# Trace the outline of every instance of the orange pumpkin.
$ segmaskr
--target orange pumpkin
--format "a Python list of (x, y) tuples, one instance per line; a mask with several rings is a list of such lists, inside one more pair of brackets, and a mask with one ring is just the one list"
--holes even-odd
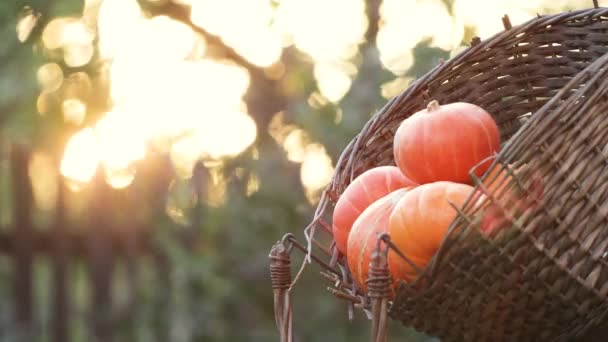
[(359, 215), (371, 204), (375, 201), (398, 189), (417, 185), (404, 176), (396, 166), (380, 166), (366, 171), (357, 177), (345, 190), (338, 200), (333, 212), (332, 228), (334, 240), (338, 249), (343, 255), (347, 255), (347, 242), (349, 233), (353, 224)]
[(391, 213), (398, 202), (411, 188), (406, 188), (397, 190), (378, 200), (373, 203), (367, 208), (363, 212), (354, 223), (348, 239), (348, 251), (347, 262), (355, 282), (362, 290), (367, 291), (366, 281), (368, 276), (370, 260), (373, 252), (377, 246), (378, 236), (388, 231), (389, 218)]
[[(450, 204), (450, 202), (458, 207), (462, 206), (474, 188), (469, 185), (445, 181), (441, 181), (418, 186), (405, 194), (398, 202), (389, 219), (389, 233), (392, 241), (406, 257), (422, 270), (438, 250), (445, 236), (449, 226), (456, 216), (457, 212)], [(415, 279), (418, 275), (414, 268), (393, 251), (391, 251), (388, 258), (389, 268), (393, 278), (409, 282)]]
[[(492, 117), (483, 109), (473, 104), (460, 102), (443, 105), (439, 105), (436, 101), (431, 101), (427, 108), (416, 113), (404, 120), (399, 126), (394, 138), (394, 160), (405, 176), (420, 184), (430, 183), (438, 181), (449, 181), (461, 183), (470, 183), (469, 171), (476, 165), (496, 153), (500, 147), (500, 137), (498, 128)], [(475, 168), (475, 175), (482, 176), (491, 164), (490, 159)]]

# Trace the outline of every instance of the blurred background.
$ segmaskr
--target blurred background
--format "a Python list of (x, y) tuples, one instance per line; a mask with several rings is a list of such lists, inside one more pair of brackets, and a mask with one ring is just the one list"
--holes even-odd
[[(0, 341), (277, 341), (268, 268), (268, 250), (284, 233), (293, 232), (300, 238), (341, 151), (376, 110), (439, 62), (461, 52), (475, 35), (485, 39), (502, 30), (501, 16), (508, 14), (514, 26), (540, 14), (592, 7), (592, 0), (220, 0), (20, 0), (0, 2), (0, 271)], [(316, 269), (311, 266), (293, 292), (295, 332), (299, 341), (368, 341), (370, 324), (360, 311), (349, 323), (346, 304), (328, 293)], [(394, 340), (438, 341), (393, 323), (390, 329)]]

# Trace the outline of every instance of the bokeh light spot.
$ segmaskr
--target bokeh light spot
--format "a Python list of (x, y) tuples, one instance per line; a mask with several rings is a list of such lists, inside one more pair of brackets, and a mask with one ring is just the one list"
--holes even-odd
[(51, 92), (55, 91), (60, 88), (63, 82), (64, 78), (63, 72), (61, 68), (58, 64), (54, 63), (47, 63), (38, 68), (37, 74), (37, 79), (38, 83), (42, 90), (47, 92)]
[(58, 177), (56, 165), (51, 157), (47, 154), (41, 152), (37, 152), (32, 155), (28, 168), (28, 173), (31, 181), (34, 200), (37, 207), (43, 210), (53, 210), (56, 204), (58, 192)]
[(300, 175), (301, 181), (304, 187), (306, 196), (309, 202), (313, 204), (319, 201), (320, 194), (330, 181), (334, 171), (331, 159), (322, 145), (318, 144), (312, 144), (307, 146), (304, 159), (301, 166)]
[(63, 117), (65, 121), (73, 124), (78, 125), (82, 124), (85, 118), (86, 114), (87, 107), (85, 103), (79, 99), (73, 98), (69, 98), (64, 100), (62, 105)]
[(88, 127), (81, 130), (72, 136), (66, 145), (63, 157), (60, 166), (60, 171), (62, 175), (76, 183), (86, 183), (90, 181), (95, 174), (99, 164), (99, 157), (98, 148), (93, 129)]

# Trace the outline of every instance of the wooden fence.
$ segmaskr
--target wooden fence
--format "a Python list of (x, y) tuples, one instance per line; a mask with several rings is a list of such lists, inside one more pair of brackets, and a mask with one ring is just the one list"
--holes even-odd
[[(70, 191), (62, 178), (58, 183), (58, 193), (54, 217), (51, 224), (44, 229), (36, 226), (33, 221), (35, 206), (28, 167), (32, 153), (26, 148), (17, 146), (11, 149), (7, 160), (10, 164), (10, 188), (1, 191), (10, 191), (12, 219), (9, 225), (0, 229), (0, 261), (9, 266), (7, 272), (10, 284), (5, 283), (6, 293), (0, 297), (0, 306), (6, 317), (0, 319), (0, 341), (49, 341), (58, 342), (79, 340), (116, 341), (141, 341), (141, 334), (132, 328), (126, 335), (117, 336), (117, 325), (137, 325), (142, 285), (146, 286), (137, 275), (142, 267), (142, 258), (147, 260), (146, 267), (152, 271), (155, 293), (150, 327), (154, 330), (145, 340), (168, 341), (168, 295), (171, 291), (170, 264), (162, 249), (153, 242), (150, 217), (161, 217), (164, 213), (164, 200), (172, 175), (170, 165), (162, 157), (145, 161), (133, 182), (127, 189), (117, 190), (107, 186), (100, 171), (89, 185), (85, 216), (80, 224), (68, 223), (66, 199)], [(74, 274), (78, 268), (86, 270), (87, 296), (85, 311), (76, 308), (78, 292), (74, 289)], [(112, 283), (118, 266), (124, 269), (127, 276), (127, 286), (117, 290)], [(38, 259), (45, 261), (48, 276), (40, 279), (35, 264)], [(75, 339), (73, 323), (83, 320), (85, 332)], [(38, 302), (37, 288), (48, 289), (44, 306)], [(110, 214), (120, 207), (124, 218), (117, 223)], [(122, 304), (118, 309), (114, 302), (117, 295), (121, 297)], [(141, 219), (142, 208), (153, 214)]]

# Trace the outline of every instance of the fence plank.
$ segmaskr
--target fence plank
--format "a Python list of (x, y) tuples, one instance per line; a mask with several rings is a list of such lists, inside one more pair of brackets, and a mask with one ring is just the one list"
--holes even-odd
[(32, 286), (33, 254), (31, 243), (32, 235), (31, 209), (32, 205), (32, 189), (28, 174), (29, 153), (24, 147), (15, 145), (11, 151), (11, 169), (13, 190), (12, 188), (15, 228), (13, 231), (14, 236), (12, 249), (14, 256), (14, 291), (16, 328), (19, 333), (24, 333), (33, 334), (33, 312), (32, 308), (33, 304)]
[(112, 326), (112, 313), (111, 280), (114, 264), (114, 255), (113, 253), (110, 220), (107, 219), (111, 212), (108, 200), (110, 190), (105, 182), (101, 168), (93, 180), (93, 188), (90, 226), (88, 232), (88, 251), (90, 270), (89, 268), (91, 282), (93, 289), (93, 297), (91, 311), (93, 334), (97, 341), (109, 342), (113, 339)]
[(67, 191), (62, 178), (60, 178), (58, 186), (58, 196), (56, 206), (56, 214), (54, 227), (53, 256), (53, 266), (54, 270), (53, 287), (53, 300), (51, 320), (52, 334), (52, 342), (58, 342), (69, 341), (69, 311), (68, 284), (67, 280), (68, 276), (69, 254), (69, 242), (66, 230), (64, 192)]

